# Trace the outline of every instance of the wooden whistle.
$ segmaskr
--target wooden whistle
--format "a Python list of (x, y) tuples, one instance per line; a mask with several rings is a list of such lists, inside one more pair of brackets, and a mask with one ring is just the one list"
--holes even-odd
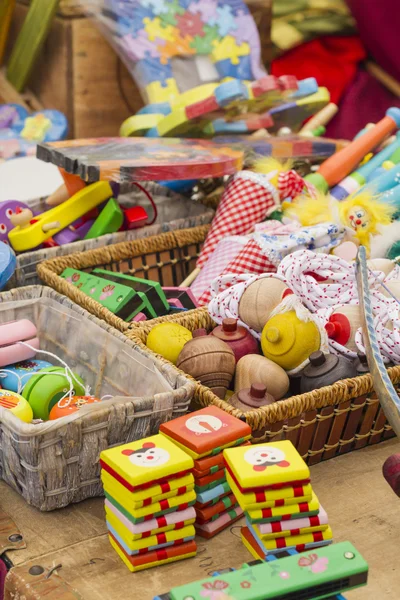
[(326, 194), (328, 189), (338, 183), (354, 170), (361, 161), (365, 155), (376, 147), (389, 135), (396, 129), (400, 127), (400, 109), (393, 107), (386, 111), (386, 116), (373, 127), (354, 140), (347, 146), (324, 161), (317, 172), (308, 175), (304, 178), (313, 184), (316, 188)]

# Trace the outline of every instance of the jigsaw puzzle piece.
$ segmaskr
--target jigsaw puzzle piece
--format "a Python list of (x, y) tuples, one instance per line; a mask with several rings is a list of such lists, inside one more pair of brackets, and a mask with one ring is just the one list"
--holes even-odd
[(228, 4), (224, 3), (224, 5), (218, 6), (216, 11), (217, 15), (209, 20), (209, 24), (212, 26), (215, 25), (218, 27), (220, 35), (223, 37), (227, 36), (230, 33), (238, 29), (238, 25), (235, 18), (231, 8)]
[(68, 122), (64, 114), (56, 110), (48, 109), (29, 115), (26, 119), (17, 125), (12, 125), (11, 128), (19, 137), (28, 142), (53, 142), (61, 140), (66, 137), (68, 129)]
[(177, 37), (172, 41), (166, 41), (163, 46), (159, 46), (159, 50), (161, 63), (165, 65), (169, 62), (172, 57), (177, 56), (185, 56), (194, 54), (195, 50), (189, 45), (193, 38), (190, 36), (186, 36), (184, 37)]
[(190, 45), (194, 48), (197, 54), (204, 55), (210, 55), (214, 49), (213, 43), (220, 41), (219, 31), (217, 26), (211, 27), (209, 25), (205, 25), (203, 30), (204, 32), (204, 36), (194, 36), (194, 37)]
[(141, 4), (145, 7), (151, 9), (152, 13), (156, 15), (158, 15), (162, 13), (162, 12), (166, 10), (166, 5), (165, 0), (141, 0)]
[(136, 62), (139, 60), (147, 58), (147, 56), (154, 58), (159, 58), (159, 47), (166, 43), (163, 39), (157, 38), (153, 41), (149, 40), (147, 32), (142, 29), (136, 36), (131, 35), (125, 36), (125, 44), (127, 52), (132, 59)]
[(146, 18), (143, 20), (145, 32), (146, 30), (148, 37), (149, 41), (155, 41), (157, 37), (166, 41), (173, 42), (178, 35), (178, 30), (170, 25), (165, 25), (158, 16), (152, 19)]
[(179, 1), (180, 0), (174, 0), (165, 4), (163, 11), (159, 14), (161, 21), (169, 25), (173, 26), (177, 26), (177, 16), (185, 14), (185, 9)]
[(162, 81), (154, 81), (148, 84), (145, 89), (148, 99), (149, 104), (153, 103), (162, 102), (166, 102), (170, 103), (179, 96), (179, 91), (176, 82), (172, 75)]
[[(154, 82), (159, 82), (165, 86), (168, 78), (173, 78), (172, 69), (170, 64), (162, 64), (159, 57), (153, 57), (147, 54), (147, 56), (137, 62), (136, 71), (136, 76), (143, 84), (145, 86)], [(160, 101), (158, 98), (156, 101)]]
[(191, 1), (188, 7), (189, 11), (194, 14), (199, 13), (204, 23), (208, 23), (211, 20), (217, 18), (217, 7), (216, 3), (209, 0), (200, 0), (198, 1)]
[(205, 37), (204, 25), (205, 25), (199, 13), (193, 14), (187, 11), (182, 15), (178, 15), (176, 19), (177, 22), (177, 26), (181, 33), (181, 35), (189, 36), (193, 37), (196, 36)]
[(244, 43), (240, 45), (236, 44), (235, 38), (229, 35), (220, 40), (213, 42), (213, 49), (211, 53), (211, 56), (214, 63), (229, 59), (233, 65), (238, 65), (240, 57), (250, 54), (250, 47), (248, 43)]
[(249, 80), (253, 79), (252, 72), (251, 58), (249, 54), (244, 56), (241, 56), (235, 64), (232, 63), (231, 59), (226, 59), (216, 62), (215, 66), (221, 78), (230, 77), (234, 77), (243, 80)]

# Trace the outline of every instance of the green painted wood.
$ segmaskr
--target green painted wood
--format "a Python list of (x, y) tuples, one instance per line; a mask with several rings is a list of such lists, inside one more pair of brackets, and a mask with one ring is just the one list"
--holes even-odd
[(20, 33), (16, 41), (8, 64), (7, 73), (7, 78), (17, 91), (20, 92), (24, 89), (36, 60), (45, 41), (51, 25), (52, 20), (58, 7), (59, 0), (32, 0), (32, 2)]

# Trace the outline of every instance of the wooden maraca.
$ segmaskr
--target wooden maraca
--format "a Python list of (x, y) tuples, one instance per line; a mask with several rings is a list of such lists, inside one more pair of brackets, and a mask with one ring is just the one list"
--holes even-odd
[(240, 359), (236, 365), (235, 382), (234, 388), (236, 393), (251, 386), (252, 382), (258, 382), (268, 387), (268, 392), (277, 400), (281, 399), (287, 392), (289, 388), (289, 378), (285, 370), (274, 362), (263, 356), (254, 354), (248, 354)]
[(229, 403), (236, 408), (245, 412), (255, 408), (258, 408), (272, 404), (275, 402), (275, 398), (267, 391), (267, 387), (261, 383), (252, 383), (250, 387), (242, 389), (229, 398)]
[(280, 280), (274, 277), (260, 279), (251, 284), (244, 292), (240, 300), (239, 307), (239, 313), (240, 319), (255, 331), (261, 332), (269, 318), (271, 313), (287, 294), (292, 293), (288, 286)]
[(234, 354), (237, 363), (244, 355), (253, 354), (258, 352), (258, 342), (245, 327), (239, 326), (236, 319), (230, 318), (225, 318), (220, 326), (216, 327), (211, 333), (210, 335), (223, 341), (229, 345)]
[(207, 335), (205, 330), (196, 330), (193, 334), (193, 339), (187, 342), (184, 346), (177, 359), (176, 366), (209, 388), (219, 397), (223, 399), (234, 375), (236, 361), (232, 349), (222, 340), (215, 336)]
[(362, 322), (361, 313), (359, 305), (352, 305), (347, 304), (337, 306), (332, 313), (328, 322), (324, 325), (329, 338), (332, 339), (343, 346), (354, 352), (358, 351), (355, 341), (355, 335), (358, 328), (362, 326)]

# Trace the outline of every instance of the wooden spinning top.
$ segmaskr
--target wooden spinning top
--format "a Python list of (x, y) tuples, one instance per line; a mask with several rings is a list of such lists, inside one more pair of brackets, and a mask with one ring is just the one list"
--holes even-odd
[(177, 360), (176, 366), (212, 390), (219, 398), (223, 399), (233, 377), (236, 363), (234, 353), (228, 344), (214, 336), (206, 335), (205, 330), (201, 332), (197, 330), (194, 335), (193, 339), (187, 342), (180, 353)]
[(358, 375), (362, 375), (370, 372), (369, 366), (368, 363), (367, 358), (366, 356), (362, 354), (358, 354), (357, 358), (354, 362), (356, 369)]
[(289, 379), (287, 373), (279, 365), (263, 356), (254, 354), (248, 354), (240, 359), (236, 366), (235, 381), (235, 393), (245, 388), (249, 388), (253, 382), (258, 382), (264, 385), (268, 388), (268, 392), (277, 400), (281, 399), (287, 392), (289, 387)]
[(261, 332), (269, 318), (271, 313), (287, 294), (292, 293), (288, 286), (280, 280), (273, 277), (260, 279), (251, 284), (245, 291), (242, 296), (239, 305), (239, 313), (240, 319), (255, 331)]
[(357, 347), (355, 343), (355, 335), (358, 328), (362, 326), (361, 312), (359, 305), (340, 305), (334, 310), (325, 326), (325, 328), (329, 338), (334, 340), (343, 346), (354, 352), (357, 352)]
[(237, 320), (232, 318), (225, 318), (220, 326), (217, 327), (209, 334), (227, 343), (233, 351), (237, 363), (244, 355), (253, 354), (258, 352), (258, 343), (246, 328), (237, 324)]
[(236, 393), (229, 399), (229, 403), (236, 408), (245, 412), (253, 408), (260, 408), (258, 407), (269, 405), (275, 402), (274, 396), (267, 392), (267, 387), (261, 383), (253, 383), (250, 387), (243, 389)]
[(321, 351), (316, 351), (311, 354), (309, 358), (310, 364), (304, 368), (300, 384), (301, 393), (309, 392), (322, 387), (331, 385), (337, 381), (343, 379), (355, 377), (357, 373), (354, 363), (342, 357), (331, 354), (325, 354)]

